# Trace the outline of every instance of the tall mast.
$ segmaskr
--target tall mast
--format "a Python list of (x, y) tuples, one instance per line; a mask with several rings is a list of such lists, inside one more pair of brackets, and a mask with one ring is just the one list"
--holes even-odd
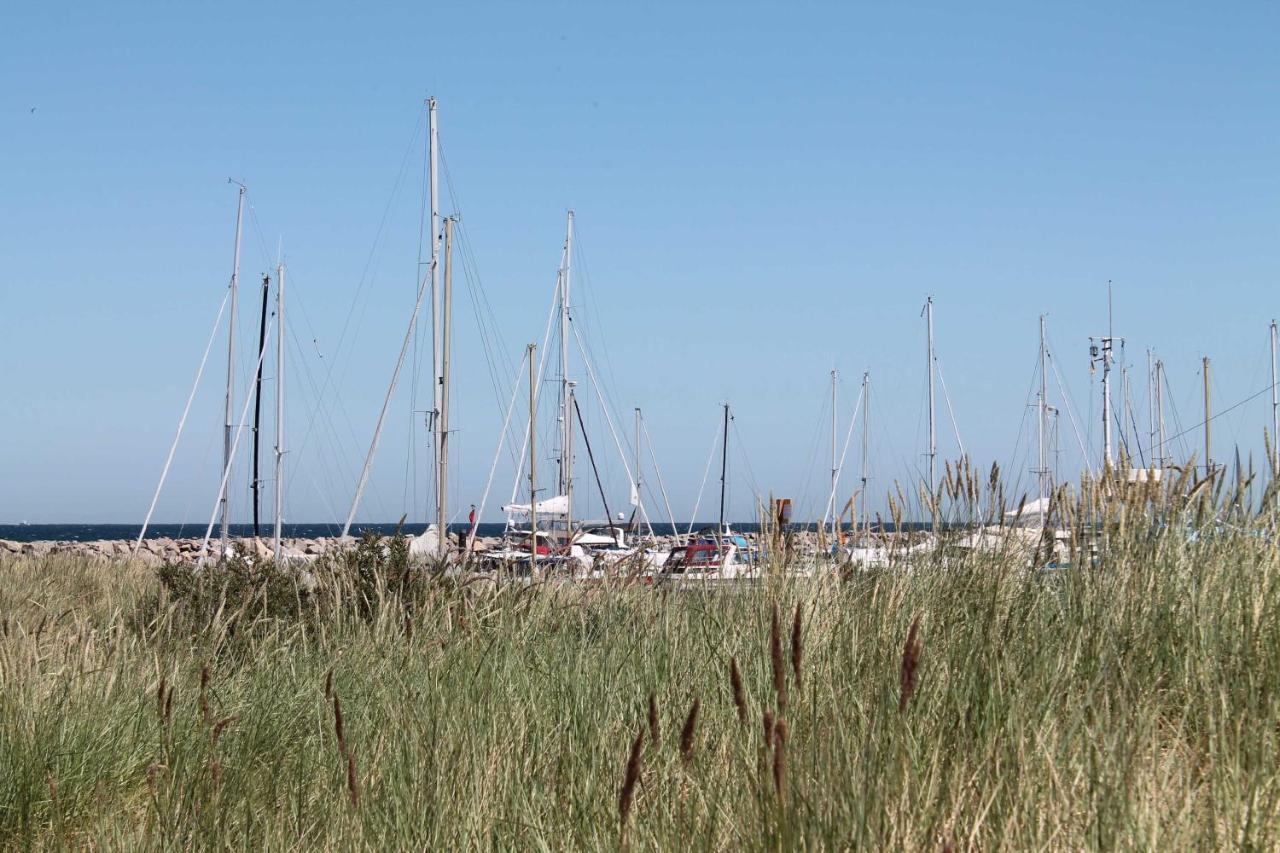
[[(572, 476), (566, 477), (564, 494), (566, 499), (564, 544), (567, 548), (571, 544), (572, 536), (572, 525), (573, 493)], [(564, 437), (563, 454), (567, 463), (566, 467), (571, 469), (572, 451), (572, 445), (574, 433), (572, 420), (567, 420), (568, 427)], [(565, 390), (568, 405), (565, 411), (566, 418), (570, 417), (576, 405), (574, 394), (575, 383), (569, 382)], [(589, 445), (585, 433), (585, 426), (583, 426), (584, 440)], [(581, 417), (580, 410), (577, 416)]]
[[(374, 434), (359, 477), (349, 512), (341, 532), (343, 539), (347, 536), (354, 521), (378, 446), (383, 425), (409, 346), (414, 337), (424, 298), (429, 294), (432, 302), (432, 364), (433, 408), (431, 414), (433, 448), (439, 448), (439, 431), (438, 416), (441, 391), (438, 374), (438, 326), (437, 295), (439, 242), (436, 167), (436, 101), (430, 97), (427, 101), (429, 126), (428, 150), (429, 180), (431, 215), (431, 258), (429, 276), (423, 276), (419, 282), (414, 307), (391, 380), (375, 427)], [(432, 455), (433, 485), (438, 484), (435, 474), (436, 457)]]
[(1112, 360), (1113, 332), (1112, 283), (1108, 280), (1108, 335), (1103, 340), (1103, 377), (1102, 381), (1103, 397), (1103, 407), (1104, 469), (1110, 466), (1113, 460), (1112, 425), (1110, 383), (1110, 372)]
[(1038, 437), (1038, 471), (1040, 495), (1041, 500), (1047, 497), (1049, 485), (1046, 440), (1048, 407), (1047, 400), (1047, 350), (1045, 328), (1045, 315), (1041, 314), (1039, 320), (1039, 330), (1040, 340), (1039, 357), (1040, 387), (1038, 395), (1037, 429)]
[[(1111, 466), (1114, 460), (1113, 450), (1110, 381), (1111, 366), (1113, 362), (1112, 293), (1112, 284), (1109, 280), (1107, 284), (1108, 300), (1108, 333), (1100, 339), (1090, 338), (1091, 345), (1090, 350), (1091, 372), (1099, 361), (1102, 365), (1102, 420), (1103, 450), (1101, 467), (1104, 471)], [(1095, 339), (1100, 345), (1094, 344)]]
[(447, 520), (448, 450), (451, 338), (452, 290), (452, 240), (454, 221), (452, 216), (444, 220), (444, 269), (442, 334), (440, 368), (440, 406), (438, 418), (439, 434), (437, 469), (437, 524), (439, 548), (442, 554), (447, 548), (446, 526)]
[(865, 528), (869, 519), (867, 508), (868, 463), (869, 457), (869, 423), (870, 401), (870, 378), (869, 371), (864, 371), (863, 380), (863, 410), (864, 418), (862, 440), (861, 478), (862, 514)]
[(722, 467), (720, 480), (721, 486), (718, 536), (724, 535), (725, 527), (725, 511), (727, 468), (727, 447), (730, 411), (729, 404), (725, 403), (723, 407), (722, 462)]
[(536, 344), (531, 342), (527, 347), (527, 357), (529, 365), (529, 461), (530, 525), (530, 539), (531, 573), (536, 567), (537, 546), (536, 477), (536, 395), (535, 360)]
[(228, 360), (225, 401), (223, 464), (224, 482), (220, 495), (221, 531), (221, 551), (225, 558), (229, 545), (229, 509), (228, 494), (233, 441), (234, 411), (233, 405), (238, 282), (244, 201), (246, 188), (243, 184), (239, 185), (234, 246), (233, 269), (230, 281), (230, 305), (228, 329)]
[(837, 456), (837, 394), (838, 372), (834, 368), (830, 374), (831, 382), (831, 481), (828, 511), (831, 515), (830, 522), (830, 532), (832, 544), (836, 542), (838, 521), (835, 503), (839, 472)]
[[(441, 404), (440, 362), (439, 341), (440, 336), (439, 291), (440, 217), (438, 199), (438, 147), (437, 102), (434, 97), (427, 99), (428, 115), (428, 166), (430, 221), (430, 295), (432, 322), (431, 348), (433, 398), (432, 407), (432, 445), (436, 452), (433, 467), (438, 463), (441, 434), (439, 419)], [(440, 494), (436, 494), (438, 517), (439, 511)], [(436, 488), (439, 484), (437, 471), (436, 473)], [(439, 534), (443, 538), (443, 529)]]
[(1211, 425), (1211, 400), (1210, 359), (1206, 355), (1203, 359), (1204, 411), (1204, 443), (1206, 476), (1212, 475), (1214, 468), (1212, 460)]
[(566, 233), (560, 279), (560, 336), (559, 341), (561, 382), (560, 395), (561, 451), (559, 492), (568, 498), (565, 523), (566, 545), (571, 535), (572, 497), (572, 438), (573, 434), (571, 402), (571, 385), (568, 373), (569, 339), (570, 333), (570, 297), (574, 215), (571, 209), (567, 214)]
[(937, 517), (937, 509), (935, 501), (936, 455), (937, 449), (935, 411), (934, 369), (935, 364), (933, 334), (933, 298), (928, 296), (925, 308), (927, 324), (927, 369), (928, 373), (927, 400), (928, 415), (927, 484), (934, 528), (936, 531)]
[(260, 439), (262, 378), (264, 363), (269, 291), (269, 276), (264, 275), (262, 282), (262, 295), (258, 359), (255, 373), (254, 412), (252, 457), (252, 477), (251, 481), (252, 501), (253, 534), (255, 539), (259, 537), (260, 497)]
[(1147, 347), (1147, 446), (1151, 448), (1151, 467), (1160, 467), (1160, 462), (1156, 462), (1156, 353), (1151, 351), (1151, 347)]
[(1270, 325), (1271, 371), (1272, 428), (1273, 476), (1280, 470), (1280, 398), (1277, 383), (1278, 379), (1277, 374), (1280, 369), (1277, 359), (1277, 354), (1279, 342), (1277, 335), (1277, 322), (1273, 319)]
[(278, 262), (277, 269), (276, 310), (277, 318), (276, 386), (275, 445), (275, 459), (274, 490), (275, 500), (274, 525), (274, 557), (276, 565), (280, 565), (283, 506), (283, 485), (284, 422), (285, 338), (284, 292), (285, 278), (284, 265)]
[(1161, 449), (1157, 456), (1160, 461), (1160, 467), (1164, 467), (1167, 456), (1165, 450), (1165, 362), (1156, 358), (1156, 428), (1158, 432), (1157, 447)]
[(642, 413), (639, 407), (634, 407), (635, 421), (634, 457), (635, 471), (635, 511), (636, 519), (635, 530), (639, 530), (640, 521), (644, 517), (641, 494), (642, 486), (641, 459)]

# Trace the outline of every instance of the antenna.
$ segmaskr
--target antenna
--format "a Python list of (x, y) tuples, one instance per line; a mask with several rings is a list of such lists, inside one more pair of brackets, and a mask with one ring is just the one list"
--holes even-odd
[[(1114, 358), (1113, 305), (1113, 293), (1112, 282), (1108, 279), (1107, 286), (1108, 318), (1108, 331), (1106, 336), (1099, 338), (1090, 337), (1090, 367), (1091, 373), (1100, 362), (1102, 369), (1102, 388), (1103, 450), (1102, 467), (1104, 471), (1114, 462), (1112, 431), (1112, 420), (1110, 382), (1110, 375)], [(1119, 340), (1123, 348), (1123, 339)]]

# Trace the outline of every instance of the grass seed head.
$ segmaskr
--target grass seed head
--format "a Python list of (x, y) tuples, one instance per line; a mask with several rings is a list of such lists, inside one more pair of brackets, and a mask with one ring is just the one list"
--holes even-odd
[(779, 712), (785, 711), (787, 707), (787, 693), (785, 669), (783, 659), (778, 606), (775, 601), (772, 611), (770, 642), (770, 652), (773, 681)]
[(347, 787), (350, 800), (353, 809), (358, 809), (360, 805), (360, 784), (356, 766), (354, 754), (349, 752), (346, 754), (346, 771)]
[(913, 619), (904, 644), (901, 666), (899, 712), (904, 714), (917, 689), (917, 673), (922, 647), (922, 643), (919, 637), (919, 614)]
[(802, 605), (797, 602), (793, 619), (791, 641), (791, 660), (797, 691), (802, 690), (803, 635), (802, 614)]
[(693, 755), (697, 721), (700, 708), (700, 700), (695, 696), (681, 731), (680, 742), (680, 754), (683, 762), (687, 765), (691, 760)]
[(748, 713), (744, 687), (740, 671), (737, 664), (736, 657), (731, 657), (729, 673), (733, 699), (741, 724), (745, 726), (748, 722)]
[(208, 699), (208, 687), (210, 680), (210, 675), (208, 665), (206, 664), (201, 666), (200, 677), (200, 691), (199, 702), (203, 720), (207, 727), (213, 726), (213, 717), (211, 708)]
[(648, 700), (648, 713), (647, 717), (650, 740), (652, 748), (657, 749), (660, 743), (660, 726), (656, 700), (654, 694), (650, 693)]
[(624, 772), (624, 779), (620, 790), (618, 805), (621, 836), (625, 839), (626, 829), (634, 798), (635, 788), (640, 776), (641, 758), (641, 749), (644, 737), (644, 729), (640, 728), (631, 744)]
[(157, 689), (156, 698), (157, 717), (163, 722), (166, 720), (165, 710), (167, 686), (167, 677), (162, 675)]
[(346, 738), (344, 720), (340, 699), (335, 692), (332, 698), (335, 734), (340, 755), (344, 758), (349, 758), (349, 752)]
[(788, 727), (785, 719), (779, 718), (776, 723), (773, 731), (774, 743), (773, 766), (773, 777), (775, 792), (780, 801), (785, 801), (785, 796), (787, 777), (787, 755)]

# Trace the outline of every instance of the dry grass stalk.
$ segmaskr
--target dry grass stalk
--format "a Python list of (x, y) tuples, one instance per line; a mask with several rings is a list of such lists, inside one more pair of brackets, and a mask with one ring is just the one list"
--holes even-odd
[(360, 785), (354, 755), (353, 753), (348, 752), (346, 756), (346, 771), (347, 787), (350, 800), (353, 809), (358, 809), (360, 805)]
[(620, 827), (620, 835), (624, 844), (628, 822), (634, 798), (635, 789), (640, 776), (641, 760), (641, 749), (644, 737), (644, 731), (641, 727), (631, 744), (627, 762), (625, 767), (623, 784), (620, 790), (618, 804)]
[(652, 748), (657, 749), (660, 743), (660, 726), (655, 696), (651, 693), (648, 699), (648, 716), (647, 716), (650, 739)]
[(797, 602), (795, 609), (792, 627), (791, 642), (791, 662), (797, 690), (801, 692), (803, 688), (802, 667), (803, 658), (802, 609), (801, 604)]
[(899, 714), (905, 712), (917, 688), (917, 670), (922, 648), (922, 643), (919, 637), (919, 614), (912, 621), (904, 646), (901, 665)]
[(680, 754), (684, 764), (689, 764), (693, 755), (697, 721), (700, 708), (700, 700), (695, 697), (689, 711), (681, 731), (680, 742)]
[(785, 796), (787, 777), (787, 755), (788, 727), (785, 719), (778, 719), (773, 729), (774, 743), (773, 766), (773, 777), (775, 792), (780, 802), (785, 802)]
[(775, 601), (772, 611), (770, 642), (770, 652), (773, 681), (779, 712), (785, 712), (787, 705), (787, 690), (780, 632), (780, 624), (778, 607)]
[(748, 713), (742, 677), (736, 661), (736, 657), (731, 657), (729, 673), (733, 699), (741, 725), (747, 726), (748, 721)]

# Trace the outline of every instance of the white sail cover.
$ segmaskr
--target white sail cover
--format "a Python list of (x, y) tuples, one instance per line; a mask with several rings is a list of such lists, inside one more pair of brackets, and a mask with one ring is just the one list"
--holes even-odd
[[(536, 502), (536, 512), (539, 517), (566, 517), (569, 509), (569, 498), (564, 495), (559, 495)], [(510, 517), (522, 517), (527, 518), (530, 514), (530, 504), (510, 504), (502, 507), (503, 512)]]
[(1042, 497), (1025, 503), (1020, 508), (1016, 508), (1006, 512), (1005, 516), (1011, 518), (1019, 516), (1023, 517), (1044, 515), (1048, 512), (1050, 501), (1048, 497)]

